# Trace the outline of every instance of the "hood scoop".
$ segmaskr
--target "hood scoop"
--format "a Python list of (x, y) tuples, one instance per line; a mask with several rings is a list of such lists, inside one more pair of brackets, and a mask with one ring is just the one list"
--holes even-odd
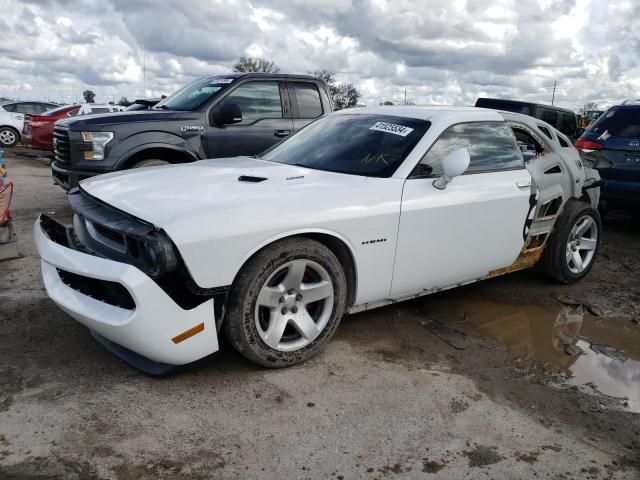
[(238, 177), (238, 181), (240, 182), (253, 183), (259, 183), (267, 180), (267, 178), (263, 177), (244, 175), (242, 175)]

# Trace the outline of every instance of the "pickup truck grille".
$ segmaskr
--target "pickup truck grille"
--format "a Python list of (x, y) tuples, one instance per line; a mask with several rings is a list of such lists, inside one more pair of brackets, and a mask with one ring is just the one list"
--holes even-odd
[(71, 158), (70, 147), (70, 140), (68, 130), (65, 128), (59, 127), (55, 127), (53, 139), (54, 143), (54, 151), (56, 160), (63, 163), (70, 163)]

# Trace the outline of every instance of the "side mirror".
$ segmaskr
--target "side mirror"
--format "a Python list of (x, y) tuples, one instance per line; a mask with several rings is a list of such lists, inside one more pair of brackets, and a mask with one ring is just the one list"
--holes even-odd
[(220, 107), (216, 107), (212, 113), (213, 113), (212, 117), (213, 123), (219, 126), (238, 123), (242, 121), (242, 112), (240, 108), (237, 104), (229, 103), (225, 103)]
[(453, 178), (463, 174), (468, 169), (470, 162), (470, 156), (468, 151), (466, 148), (462, 148), (449, 153), (443, 160), (442, 166), (443, 168), (443, 175), (433, 182), (433, 186), (438, 189), (442, 190), (446, 188), (447, 184), (451, 182)]

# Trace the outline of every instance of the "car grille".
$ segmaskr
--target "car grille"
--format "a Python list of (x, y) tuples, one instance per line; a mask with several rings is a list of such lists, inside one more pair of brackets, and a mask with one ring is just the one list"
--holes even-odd
[(70, 147), (70, 142), (69, 133), (66, 128), (58, 127), (54, 127), (54, 151), (56, 160), (63, 163), (70, 163), (71, 158)]

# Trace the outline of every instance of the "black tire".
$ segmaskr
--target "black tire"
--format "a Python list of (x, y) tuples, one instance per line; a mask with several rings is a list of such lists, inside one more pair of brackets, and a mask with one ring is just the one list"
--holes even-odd
[(172, 163), (170, 162), (165, 160), (157, 159), (145, 159), (147, 160), (142, 160), (137, 162), (133, 164), (130, 168), (141, 168), (155, 166), (169, 165)]
[[(574, 283), (584, 277), (590, 270), (597, 259), (601, 238), (602, 226), (599, 212), (586, 202), (573, 199), (568, 201), (563, 211), (557, 220), (538, 266), (546, 273), (559, 282), (566, 284)], [(585, 217), (589, 217), (594, 221), (594, 226), (597, 230), (597, 236), (594, 253), (592, 258), (583, 270), (578, 273), (572, 272), (567, 257), (567, 248), (574, 225)]]
[[(238, 352), (253, 362), (266, 367), (277, 368), (289, 366), (302, 362), (319, 353), (334, 334), (344, 314), (347, 296), (347, 281), (339, 260), (329, 249), (319, 242), (303, 237), (293, 237), (267, 246), (248, 261), (238, 274), (232, 286), (227, 300), (226, 315), (223, 326), (226, 337)], [(328, 274), (333, 287), (333, 303), (329, 319), (320, 334), (310, 343), (294, 351), (283, 351), (277, 350), (268, 345), (259, 334), (256, 319), (256, 304), (260, 291), (274, 273), (290, 262), (301, 259), (315, 262), (323, 268)]]
[[(18, 144), (20, 140), (20, 135), (18, 131), (11, 127), (5, 126), (0, 128), (0, 147), (5, 148), (11, 148)], [(14, 139), (11, 141), (7, 140), (3, 140), (3, 137), (11, 137)]]

